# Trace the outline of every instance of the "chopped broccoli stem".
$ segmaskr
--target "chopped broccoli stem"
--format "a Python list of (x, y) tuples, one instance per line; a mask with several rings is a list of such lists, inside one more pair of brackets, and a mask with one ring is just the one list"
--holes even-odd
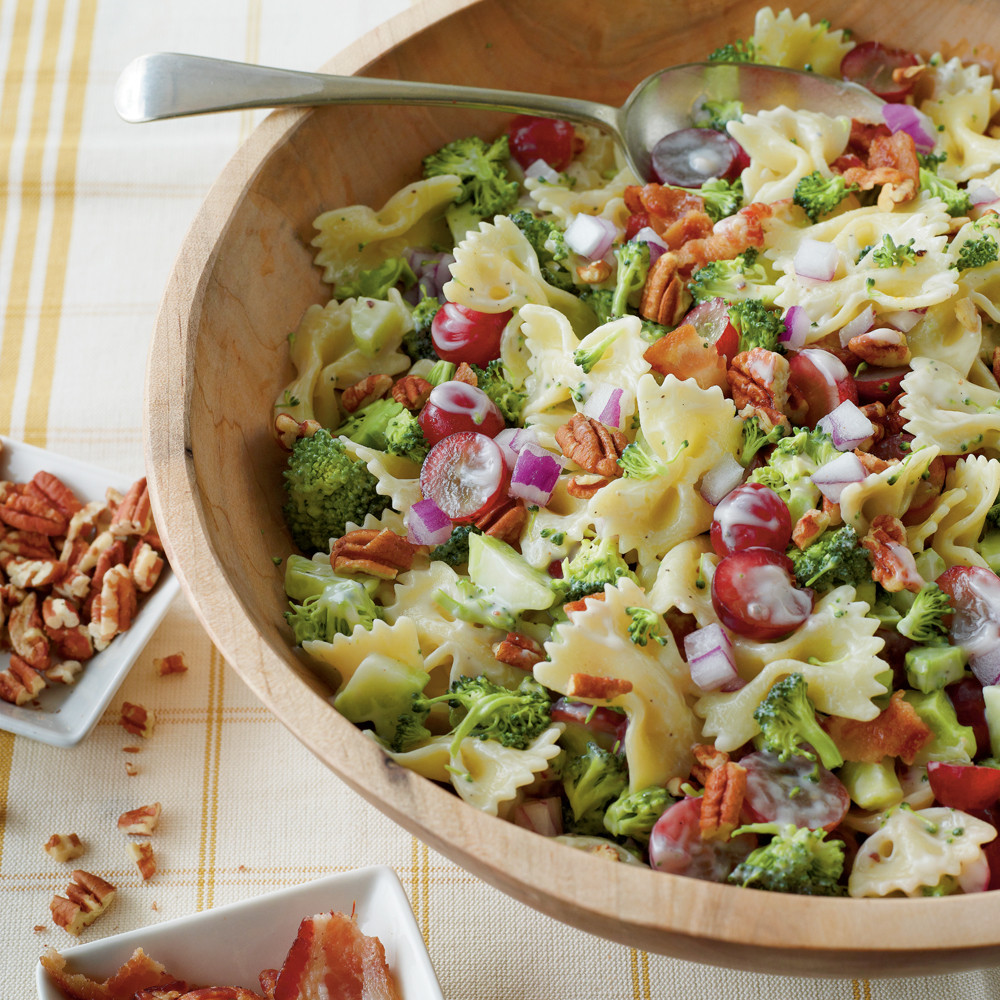
[[(940, 177), (937, 173), (937, 161), (930, 167), (931, 158), (922, 156), (919, 171), (919, 185), (921, 190), (932, 196), (940, 198), (944, 203), (949, 214), (953, 216), (964, 216), (970, 211), (971, 203), (967, 191), (959, 188), (956, 182)], [(941, 160), (947, 155), (941, 153)]]
[(573, 358), (574, 363), (581, 368), (584, 372), (589, 374), (617, 338), (621, 336), (624, 329), (620, 326), (613, 329), (591, 346), (578, 348), (574, 351)]
[(783, 424), (777, 424), (765, 433), (760, 429), (760, 420), (756, 415), (744, 420), (742, 427), (742, 443), (740, 453), (740, 463), (747, 468), (761, 449), (775, 443), (783, 437), (788, 434), (788, 428)]
[(438, 360), (424, 377), (432, 386), (436, 386), (453, 379), (457, 366), (451, 361)]
[[(818, 723), (804, 676), (800, 673), (792, 673), (774, 684), (753, 714), (761, 730), (764, 749), (777, 754), (782, 761), (793, 755), (801, 756), (814, 761), (819, 758), (824, 767), (833, 768), (843, 764), (843, 758), (833, 740)], [(809, 744), (814, 750), (806, 749), (802, 744)]]
[(632, 240), (613, 248), (617, 263), (616, 285), (612, 302), (612, 316), (619, 317), (626, 315), (630, 297), (642, 290), (645, 284), (650, 265), (650, 251), (648, 243)]
[(386, 299), (389, 290), (401, 283), (405, 290), (413, 286), (417, 279), (408, 262), (403, 257), (393, 257), (385, 260), (377, 267), (360, 272), (352, 281), (337, 285), (335, 293), (339, 300), (362, 297), (380, 299)]

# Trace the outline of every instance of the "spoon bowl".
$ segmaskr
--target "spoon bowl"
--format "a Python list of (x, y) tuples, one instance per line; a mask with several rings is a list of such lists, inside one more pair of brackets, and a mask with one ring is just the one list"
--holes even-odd
[(497, 89), (303, 72), (178, 53), (151, 53), (136, 58), (125, 68), (116, 84), (114, 99), (117, 112), (126, 122), (137, 123), (205, 113), (268, 107), (318, 106), (324, 104), (386, 104), (461, 107), (540, 116), (593, 125), (613, 134), (637, 177), (652, 180), (651, 150), (663, 136), (692, 125), (692, 111), (705, 101), (739, 100), (747, 113), (783, 106), (880, 122), (882, 101), (865, 88), (807, 72), (757, 64), (711, 62), (680, 65), (655, 72), (639, 83), (621, 107), (583, 100)]

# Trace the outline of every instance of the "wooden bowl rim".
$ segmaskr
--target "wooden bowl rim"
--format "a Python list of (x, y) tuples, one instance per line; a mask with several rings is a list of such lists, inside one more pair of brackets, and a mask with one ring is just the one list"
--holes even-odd
[[(269, 153), (297, 130), (311, 110), (281, 110), (267, 116), (228, 163), (196, 215), (180, 251), (158, 313), (147, 366), (144, 445), (153, 509), (183, 590), (217, 648), (259, 698), (297, 738), (355, 790), (406, 829), (487, 882), (555, 918), (623, 944), (705, 962), (775, 973), (842, 977), (856, 971), (869, 976), (923, 974), (1000, 964), (1000, 940), (993, 926), (1000, 911), (1000, 893), (932, 899), (838, 899), (784, 895), (739, 888), (618, 865), (613, 887), (606, 887), (607, 861), (574, 851), (474, 809), (434, 783), (393, 764), (352, 725), (332, 711), (304, 717), (295, 712), (310, 699), (322, 700), (257, 633), (255, 622), (218, 569), (215, 549), (195, 481), (188, 414), (195, 378), (191, 335), (197, 328), (200, 299), (229, 222)], [(493, 0), (429, 0), (395, 16), (340, 52), (321, 68), (339, 74), (359, 73), (374, 60), (458, 12)], [(345, 773), (322, 754), (322, 736), (333, 728), (339, 739), (368, 742), (372, 766), (368, 774)], [(266, 673), (276, 670), (287, 672), (291, 695), (275, 695)], [(178, 366), (153, 365), (154, 360), (179, 349), (185, 362)], [(178, 549), (204, 553), (196, 562), (174, 561)], [(522, 871), (510, 870), (510, 857), (534, 858)], [(394, 805), (393, 799), (419, 806), (418, 818)]]

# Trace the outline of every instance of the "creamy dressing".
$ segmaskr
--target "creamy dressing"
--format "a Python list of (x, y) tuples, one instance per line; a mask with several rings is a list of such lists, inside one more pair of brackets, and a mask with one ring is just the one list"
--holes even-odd
[(807, 357), (829, 384), (834, 385), (848, 378), (849, 373), (845, 365), (834, 355), (827, 351), (819, 349), (806, 349), (800, 353)]
[(799, 625), (811, 613), (812, 601), (809, 594), (796, 588), (789, 579), (787, 572), (780, 566), (767, 564), (756, 567), (746, 573), (744, 591), (748, 599), (746, 607), (749, 618), (778, 627), (786, 626), (790, 629)]

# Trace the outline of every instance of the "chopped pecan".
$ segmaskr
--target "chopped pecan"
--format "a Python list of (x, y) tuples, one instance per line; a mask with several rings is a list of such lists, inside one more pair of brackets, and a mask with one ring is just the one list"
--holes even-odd
[(50, 908), (54, 922), (72, 935), (77, 936), (110, 906), (114, 899), (116, 891), (114, 886), (97, 876), (82, 870), (74, 870), (71, 875), (72, 881), (64, 890), (65, 896), (54, 895), (50, 903)]
[(148, 881), (156, 872), (156, 864), (153, 849), (149, 841), (140, 843), (131, 843), (127, 844), (127, 850), (134, 861), (144, 881)]
[(494, 647), (494, 656), (499, 661), (527, 671), (531, 670), (535, 664), (545, 660), (545, 653), (541, 644), (525, 634), (517, 632), (509, 632), (504, 639)]
[(410, 569), (414, 554), (414, 546), (404, 537), (397, 534), (390, 529), (356, 529), (336, 540), (331, 547), (330, 560), (335, 573), (352, 572), (365, 573), (389, 580), (394, 579), (399, 572)]
[(876, 763), (887, 757), (897, 757), (907, 764), (912, 764), (918, 751), (932, 738), (932, 731), (920, 717), (910, 703), (905, 700), (903, 691), (895, 691), (884, 709), (873, 719), (864, 722), (832, 715), (823, 721), (823, 727), (830, 735), (844, 759), (859, 762)]
[(127, 776), (132, 777), (138, 775), (139, 771), (135, 764), (130, 761), (126, 761), (124, 766)]
[(678, 260), (674, 252), (664, 252), (649, 269), (640, 301), (639, 312), (642, 317), (672, 328), (684, 313), (686, 302), (684, 282), (679, 272)]
[[(94, 645), (88, 627), (82, 624), (70, 627), (56, 628), (45, 626), (45, 630), (56, 653), (64, 660), (86, 661), (92, 658), (95, 652)], [(46, 676), (51, 676), (52, 667), (46, 670)]]
[(906, 421), (902, 413), (902, 404), (905, 397), (905, 393), (901, 393), (890, 402), (886, 410), (885, 427), (886, 437), (895, 434), (905, 433), (905, 425)]
[(8, 618), (8, 635), (14, 651), (36, 670), (43, 670), (49, 665), (50, 653), (50, 644), (45, 634), (37, 594), (30, 590), (21, 602), (11, 608)]
[(874, 517), (868, 532), (861, 540), (861, 544), (870, 552), (873, 564), (872, 578), (890, 592), (897, 592), (905, 589), (915, 592), (919, 591), (925, 582), (916, 567), (913, 554), (907, 545), (906, 529), (900, 520), (890, 515), (881, 514)]
[(68, 524), (67, 518), (40, 497), (21, 493), (9, 493), (0, 509), (0, 521), (16, 529), (52, 536), (65, 534)]
[(85, 504), (71, 516), (66, 533), (66, 539), (70, 542), (80, 539), (89, 542), (102, 530), (106, 530), (110, 527), (111, 512), (106, 503), (101, 501), (92, 501)]
[(429, 381), (417, 375), (406, 374), (392, 385), (391, 394), (393, 399), (411, 411), (419, 411), (427, 401), (433, 387)]
[(127, 834), (149, 836), (154, 832), (158, 824), (162, 811), (161, 803), (157, 802), (147, 805), (141, 806), (123, 813), (119, 816), (117, 823), (118, 829)]
[(611, 701), (620, 696), (631, 692), (633, 686), (630, 681), (618, 678), (591, 675), (579, 673), (570, 674), (566, 695), (570, 697), (577, 698)]
[(830, 518), (830, 522), (829, 527), (837, 527), (843, 525), (843, 520), (839, 503), (835, 503), (826, 497), (822, 497), (821, 511)]
[(792, 541), (801, 551), (817, 540), (830, 525), (830, 515), (814, 508), (805, 512), (796, 523), (792, 532)]
[(612, 479), (595, 475), (581, 475), (570, 478), (566, 487), (567, 492), (570, 496), (580, 499), (591, 499), (601, 489), (610, 484)]
[(694, 759), (691, 769), (691, 775), (695, 780), (704, 785), (711, 771), (729, 761), (729, 755), (724, 751), (717, 750), (713, 744), (698, 744), (691, 748)]
[(653, 343), (645, 350), (643, 357), (655, 371), (663, 375), (672, 375), (681, 380), (693, 378), (701, 389), (708, 389), (714, 385), (724, 390), (727, 386), (726, 362), (713, 345), (704, 339), (690, 323), (683, 323)]
[(762, 429), (766, 431), (778, 425), (789, 426), (789, 419), (786, 413), (789, 408), (788, 382), (790, 371), (788, 361), (778, 353), (756, 347), (740, 353), (732, 359), (727, 375), (734, 402), (741, 417), (745, 420), (752, 416), (757, 416)]
[(165, 565), (163, 557), (147, 541), (140, 541), (133, 550), (128, 566), (129, 572), (136, 587), (141, 593), (147, 593), (152, 590), (159, 578)]
[(740, 765), (732, 761), (727, 761), (711, 770), (704, 784), (704, 791), (701, 802), (700, 831), (703, 840), (727, 839), (740, 822), (740, 817), (747, 784), (747, 771)]
[(8, 553), (16, 557), (27, 559), (48, 559), (55, 558), (57, 554), (52, 544), (52, 537), (40, 533), (13, 529), (6, 529), (0, 526), (0, 553)]
[(287, 451), (291, 451), (296, 441), (301, 438), (311, 437), (322, 427), (318, 420), (310, 418), (303, 421), (297, 421), (288, 413), (278, 413), (274, 420), (274, 434), (280, 446)]
[(528, 512), (523, 501), (506, 498), (475, 519), (473, 525), (485, 534), (503, 541), (513, 546), (518, 543), (527, 520)]
[(183, 653), (175, 653), (161, 658), (154, 658), (153, 664), (160, 676), (164, 676), (172, 674), (183, 673), (189, 669)]
[(121, 725), (129, 733), (147, 738), (151, 735), (156, 722), (155, 712), (140, 705), (127, 702), (122, 703), (120, 718)]
[(610, 478), (621, 476), (623, 471), (618, 461), (627, 444), (627, 439), (623, 432), (615, 428), (610, 428), (593, 418), (578, 413), (555, 432), (555, 439), (566, 456), (586, 471)]
[(598, 260), (576, 267), (578, 277), (584, 282), (590, 284), (600, 284), (607, 280), (611, 274), (611, 267), (605, 260)]
[(44, 677), (32, 666), (14, 652), (10, 657), (10, 661), (6, 670), (0, 672), (0, 699), (19, 706), (25, 704), (38, 695), (47, 686)]
[(341, 397), (341, 405), (346, 412), (352, 413), (384, 397), (389, 391), (392, 386), (392, 377), (387, 374), (373, 374), (365, 377), (350, 387), (345, 388)]
[(889, 327), (877, 327), (848, 340), (848, 347), (853, 354), (871, 366), (882, 367), (896, 367), (906, 365), (912, 360), (906, 334), (899, 330)]
[(129, 629), (137, 611), (137, 592), (127, 566), (119, 563), (110, 567), (103, 575), (99, 597), (95, 598), (91, 606), (91, 619), (89, 623), (89, 631), (98, 650), (103, 649), (117, 635)]
[(452, 381), (457, 381), (474, 387), (478, 387), (478, 377), (473, 369), (468, 363), (463, 361), (458, 366), (452, 378)]
[(133, 535), (145, 535), (153, 526), (153, 519), (146, 477), (142, 477), (133, 483), (114, 511), (110, 526), (111, 534), (117, 538)]
[(858, 406), (860, 410), (873, 426), (873, 434), (870, 441), (862, 443), (867, 447), (882, 440), (886, 434), (886, 417), (887, 411), (884, 403), (877, 401)]
[(80, 660), (66, 659), (48, 668), (45, 672), (46, 681), (68, 685), (74, 684), (83, 667)]
[(65, 862), (76, 859), (83, 854), (85, 849), (79, 837), (75, 832), (67, 835), (53, 834), (43, 846), (46, 853), (58, 862)]
[(48, 595), (43, 600), (41, 610), (43, 624), (46, 629), (72, 628), (81, 624), (79, 609), (75, 603), (64, 598), (56, 596)]

